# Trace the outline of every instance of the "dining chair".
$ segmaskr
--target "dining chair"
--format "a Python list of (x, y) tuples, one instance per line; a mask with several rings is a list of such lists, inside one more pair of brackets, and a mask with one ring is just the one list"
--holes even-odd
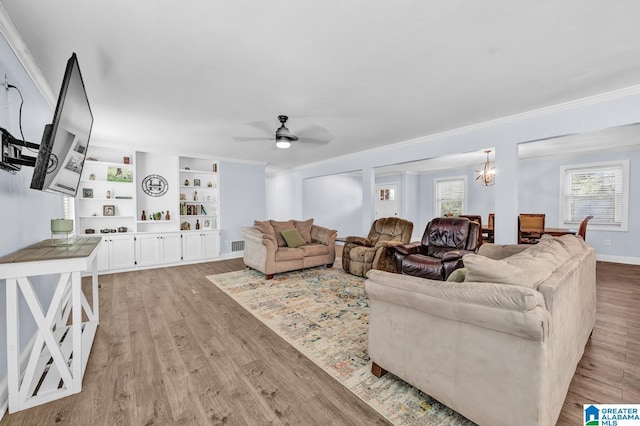
[(584, 240), (586, 240), (586, 232), (588, 221), (594, 217), (590, 215), (585, 217), (582, 221), (579, 226), (578, 233), (583, 239)]
[(494, 227), (495, 213), (488, 213), (487, 231), (483, 232), (482, 233), (483, 242), (493, 243), (494, 241)]
[(545, 214), (520, 214), (518, 217), (518, 244), (536, 244), (544, 232), (545, 226)]
[(482, 245), (484, 238), (483, 240), (482, 224), (482, 220), (480, 215), (461, 214), (457, 216), (467, 218), (471, 221), (478, 223), (478, 230), (479, 228), (478, 236), (478, 240), (477, 247), (479, 247)]

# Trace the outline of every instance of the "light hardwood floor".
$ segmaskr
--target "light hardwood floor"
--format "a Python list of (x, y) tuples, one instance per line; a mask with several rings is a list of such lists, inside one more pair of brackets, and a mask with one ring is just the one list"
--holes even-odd
[[(183, 425), (234, 424), (357, 425), (388, 424), (383, 418), (242, 308), (204, 277), (210, 275), (245, 268), (240, 259), (101, 276), (101, 321), (90, 358), (81, 393), (18, 413), (6, 414), (0, 425)], [(572, 383), (558, 425), (582, 424), (582, 403), (640, 403), (640, 312), (636, 307), (640, 300), (640, 266), (624, 265), (598, 262), (598, 310), (596, 327)]]

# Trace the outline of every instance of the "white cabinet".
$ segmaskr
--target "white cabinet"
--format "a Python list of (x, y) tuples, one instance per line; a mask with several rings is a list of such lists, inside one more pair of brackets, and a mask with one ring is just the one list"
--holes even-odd
[(182, 257), (181, 242), (181, 235), (178, 233), (156, 233), (152, 234), (138, 234), (135, 239), (135, 243), (137, 264), (140, 266), (147, 266), (168, 263), (175, 263), (180, 262)]
[(205, 259), (212, 259), (220, 255), (219, 244), (219, 231), (193, 231), (191, 232), (186, 232), (182, 234), (183, 251), (183, 260), (187, 261)]
[(111, 270), (131, 268), (135, 266), (135, 260), (134, 235), (116, 235), (106, 235), (102, 237), (103, 241), (97, 255), (99, 271)]

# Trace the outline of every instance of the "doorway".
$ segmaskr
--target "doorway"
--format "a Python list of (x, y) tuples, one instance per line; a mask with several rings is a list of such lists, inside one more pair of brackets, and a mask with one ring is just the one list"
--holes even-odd
[(382, 184), (376, 185), (375, 219), (386, 217), (399, 217), (399, 199), (398, 184), (393, 184)]

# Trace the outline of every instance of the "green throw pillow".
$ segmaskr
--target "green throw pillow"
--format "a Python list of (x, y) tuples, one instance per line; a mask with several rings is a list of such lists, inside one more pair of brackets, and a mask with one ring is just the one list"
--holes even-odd
[(288, 247), (294, 248), (305, 245), (306, 242), (298, 230), (299, 229), (289, 229), (281, 231), (281, 234), (285, 241)]
[(447, 279), (448, 282), (464, 282), (466, 275), (467, 269), (465, 268), (460, 268), (455, 270), (451, 273)]

